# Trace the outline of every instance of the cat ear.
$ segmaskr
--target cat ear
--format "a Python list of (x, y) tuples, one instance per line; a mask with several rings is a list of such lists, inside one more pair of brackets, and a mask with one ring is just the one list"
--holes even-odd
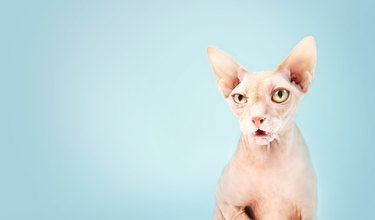
[(308, 91), (308, 87), (312, 80), (313, 79), (316, 61), (316, 44), (315, 40), (312, 36), (308, 36), (301, 40), (293, 49), (284, 61), (277, 67), (277, 71), (282, 72), (287, 72), (290, 76), (291, 81), (297, 84), (301, 88), (302, 92), (306, 93)]
[(226, 99), (229, 96), (231, 92), (243, 79), (246, 74), (246, 70), (229, 56), (219, 49), (212, 46), (209, 46), (206, 50), (209, 59), (212, 67), (217, 78), (217, 83), (219, 88), (223, 94)]

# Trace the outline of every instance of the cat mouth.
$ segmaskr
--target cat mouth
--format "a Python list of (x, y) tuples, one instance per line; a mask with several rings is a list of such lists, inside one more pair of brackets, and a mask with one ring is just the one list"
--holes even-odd
[(252, 133), (253, 139), (255, 144), (260, 145), (266, 145), (270, 143), (274, 138), (272, 133), (259, 129)]
[(265, 138), (270, 136), (271, 135), (267, 132), (260, 129), (259, 129), (252, 134), (256, 137), (264, 137)]

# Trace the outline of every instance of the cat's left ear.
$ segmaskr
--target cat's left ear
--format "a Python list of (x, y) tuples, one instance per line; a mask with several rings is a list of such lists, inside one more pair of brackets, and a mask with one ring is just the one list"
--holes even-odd
[(306, 93), (314, 75), (316, 60), (316, 44), (315, 40), (312, 36), (308, 36), (301, 40), (293, 49), (287, 57), (282, 63), (277, 66), (277, 71), (281, 72), (285, 72), (289, 74), (290, 80), (298, 85), (302, 91), (302, 92)]

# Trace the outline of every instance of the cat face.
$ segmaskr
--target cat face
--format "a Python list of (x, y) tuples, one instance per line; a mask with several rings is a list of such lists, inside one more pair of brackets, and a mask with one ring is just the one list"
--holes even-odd
[(301, 98), (307, 91), (313, 76), (316, 58), (316, 51), (315, 40), (311, 37), (307, 37), (300, 42), (292, 51), (286, 59), (273, 71), (250, 73), (223, 52), (213, 47), (207, 48), (207, 53), (217, 78), (218, 86), (231, 108), (234, 114), (239, 120), (242, 133), (247, 136), (249, 140), (258, 145), (265, 145), (271, 142), (288, 129), (288, 125), (293, 121), (295, 110)]
[(264, 72), (262, 73), (247, 73), (239, 84), (234, 88), (226, 99), (235, 115), (239, 120), (242, 132), (250, 138), (255, 143), (259, 145), (264, 145), (274, 140), (277, 135), (281, 133), (283, 128), (292, 121), (296, 107), (302, 95), (298, 88), (290, 82), (287, 74), (279, 72)]

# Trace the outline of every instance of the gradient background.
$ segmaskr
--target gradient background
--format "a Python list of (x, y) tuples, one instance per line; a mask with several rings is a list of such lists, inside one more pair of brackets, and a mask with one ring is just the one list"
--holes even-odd
[(309, 145), (319, 182), (319, 220), (352, 219), (372, 219), (375, 206), (375, 147), (370, 138), (374, 136), (374, 54), (375, 48), (374, 1), (266, 1), (197, 1), (59, 1), (1, 1), (0, 6), (0, 96), (1, 100), (0, 133), (0, 219), (35, 219), (39, 220), (64, 219), (154, 219), (173, 220), (210, 219), (213, 214), (215, 185), (223, 167), (230, 159), (240, 134), (238, 124), (216, 87), (214, 76), (205, 54), (206, 45), (213, 44), (227, 52), (251, 71), (273, 69), (289, 52), (292, 47), (306, 35), (315, 35), (318, 46), (318, 61), (315, 79), (309, 93), (302, 102), (296, 119)]

